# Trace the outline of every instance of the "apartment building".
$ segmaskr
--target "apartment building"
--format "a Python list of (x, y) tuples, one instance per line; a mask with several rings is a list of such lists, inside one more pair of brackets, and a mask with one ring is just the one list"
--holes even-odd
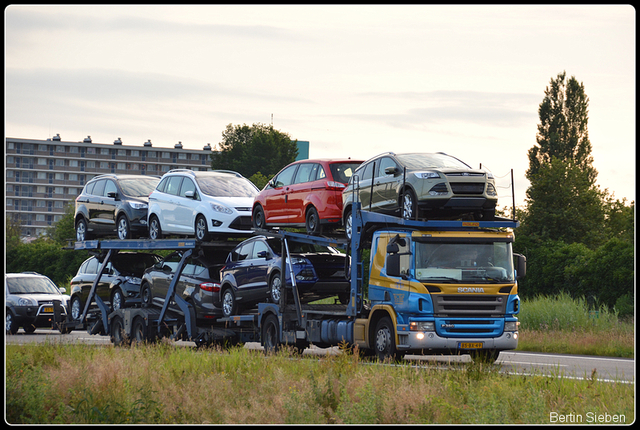
[(106, 173), (152, 175), (161, 176), (171, 169), (184, 168), (201, 171), (210, 169), (211, 144), (207, 144), (200, 150), (184, 149), (179, 141), (173, 148), (154, 147), (150, 141), (135, 145), (125, 145), (119, 137), (111, 144), (93, 143), (89, 136), (82, 141), (63, 141), (59, 134), (52, 138), (44, 140), (13, 138), (6, 138), (5, 155), (5, 216), (7, 220), (17, 217), (22, 227), (22, 237), (37, 237), (61, 218), (65, 211), (65, 205), (74, 205), (75, 198), (79, 195), (85, 183), (95, 176)]

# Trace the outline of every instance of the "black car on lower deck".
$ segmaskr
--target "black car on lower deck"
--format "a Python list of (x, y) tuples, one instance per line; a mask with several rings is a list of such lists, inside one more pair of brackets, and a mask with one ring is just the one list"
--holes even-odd
[[(282, 243), (280, 239), (257, 236), (240, 243), (229, 255), (225, 265), (221, 272), (222, 283), (219, 297), (215, 297), (225, 316), (229, 316), (238, 312), (239, 308), (249, 308), (262, 301), (269, 300), (277, 303), (280, 299), (282, 280)], [(349, 298), (350, 283), (346, 276), (348, 256), (331, 247), (288, 241), (289, 254), (301, 302), (306, 303), (337, 295), (341, 303), (346, 304)], [(285, 264), (286, 286), (291, 287), (289, 264)]]
[[(176, 285), (175, 294), (180, 296), (194, 307), (196, 319), (200, 321), (212, 321), (222, 315), (221, 308), (214, 303), (214, 296), (218, 296), (220, 289), (220, 270), (223, 266), (229, 252), (238, 242), (220, 242), (218, 243), (203, 243), (186, 261), (179, 280)], [(146, 270), (141, 281), (140, 291), (142, 306), (150, 306), (163, 307), (171, 282), (175, 276), (184, 251), (176, 251)], [(171, 303), (170, 310), (179, 311), (178, 305)]]
[[(96, 293), (104, 302), (109, 303), (112, 310), (123, 308), (140, 302), (140, 286), (142, 276), (145, 270), (160, 261), (161, 257), (155, 254), (139, 252), (125, 252), (121, 251), (111, 256), (97, 286)], [(105, 255), (91, 257), (83, 262), (76, 275), (71, 281), (70, 302), (70, 312), (72, 319), (77, 320), (82, 314), (87, 298), (99, 271)]]

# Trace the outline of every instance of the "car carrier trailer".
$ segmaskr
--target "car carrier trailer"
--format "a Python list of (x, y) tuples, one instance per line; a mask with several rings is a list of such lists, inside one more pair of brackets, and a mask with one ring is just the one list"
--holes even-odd
[[(259, 341), (266, 351), (274, 351), (286, 344), (301, 350), (309, 346), (328, 347), (346, 343), (381, 359), (401, 357), (405, 354), (467, 354), (495, 360), (499, 351), (517, 347), (519, 300), (516, 281), (526, 272), (526, 258), (512, 253), (513, 229), (519, 225), (517, 221), (497, 218), (491, 221), (409, 220), (362, 210), (359, 202), (354, 202), (351, 240), (282, 231), (262, 231), (258, 232), (282, 239), (283, 267), (289, 260), (289, 241), (345, 248), (352, 262), (346, 269), (350, 282), (349, 300), (347, 304), (302, 304), (294, 276), (287, 277), (279, 303), (260, 302), (256, 309), (226, 318), (220, 318), (204, 327), (197, 326), (193, 307), (174, 291), (187, 258), (200, 248), (216, 244), (177, 239), (147, 240), (112, 240), (75, 242), (75, 248), (106, 251), (99, 274), (113, 253), (122, 250), (184, 250), (181, 261), (171, 282), (162, 308), (150, 307), (126, 308), (111, 312), (94, 292), (101, 275), (94, 281), (80, 321), (67, 323), (74, 328), (85, 327), (90, 333), (109, 335), (116, 346), (134, 341), (153, 341), (162, 337), (193, 341), (198, 345), (226, 342), (236, 344)], [(467, 253), (491, 253), (485, 266), (464, 262), (454, 265), (453, 260)], [(366, 282), (363, 255), (365, 249), (371, 250)], [(88, 311), (93, 297), (98, 307), (97, 312)], [(444, 256), (453, 253), (449, 260)]]

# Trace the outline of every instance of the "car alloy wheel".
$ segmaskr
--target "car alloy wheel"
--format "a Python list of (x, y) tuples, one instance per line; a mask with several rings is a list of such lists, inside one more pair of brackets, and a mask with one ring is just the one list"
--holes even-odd
[(235, 296), (231, 288), (227, 288), (223, 293), (222, 300), (222, 309), (224, 317), (229, 317), (235, 314), (237, 306), (236, 307)]
[(281, 296), (281, 285), (282, 287), (281, 277), (279, 273), (275, 273), (271, 279), (269, 286), (269, 292), (272, 303), (279, 303)]
[(87, 229), (87, 225), (85, 220), (83, 219), (79, 219), (76, 225), (76, 240), (79, 241), (84, 241), (88, 239)]
[(118, 238), (121, 240), (129, 239), (131, 238), (130, 225), (128, 220), (127, 217), (123, 215), (118, 218), (117, 229)]
[(196, 218), (195, 225), (195, 236), (198, 241), (203, 241), (208, 240), (209, 235), (208, 231), (207, 222), (204, 216), (200, 215)]
[(83, 311), (82, 306), (80, 299), (76, 296), (74, 296), (71, 300), (71, 307), (70, 305), (71, 313), (71, 318), (74, 320), (79, 320), (81, 317)]
[(152, 216), (149, 222), (149, 238), (153, 240), (161, 239), (162, 237), (162, 232), (159, 220), (156, 216)]

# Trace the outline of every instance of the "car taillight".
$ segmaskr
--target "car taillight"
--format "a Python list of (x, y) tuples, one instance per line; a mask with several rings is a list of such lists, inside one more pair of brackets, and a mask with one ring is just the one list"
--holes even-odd
[(334, 181), (327, 181), (325, 185), (326, 190), (338, 191), (342, 191), (342, 190), (347, 187), (342, 183)]
[(220, 290), (220, 284), (216, 283), (201, 283), (199, 286), (202, 290), (210, 292), (219, 292)]

